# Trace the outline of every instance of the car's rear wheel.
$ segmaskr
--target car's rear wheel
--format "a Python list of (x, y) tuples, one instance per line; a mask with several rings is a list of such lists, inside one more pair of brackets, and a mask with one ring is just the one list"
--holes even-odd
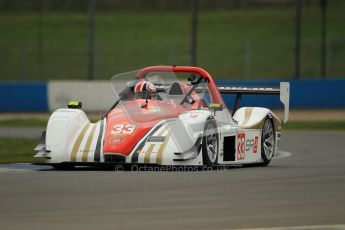
[(202, 150), (203, 159), (204, 165), (210, 166), (214, 166), (217, 162), (218, 152), (219, 138), (215, 121), (211, 118), (210, 118), (206, 121), (203, 133)]
[(267, 166), (270, 162), (273, 156), (275, 151), (276, 141), (275, 132), (272, 118), (271, 117), (267, 117), (264, 122), (262, 130), (261, 143), (261, 157), (263, 161), (262, 166)]

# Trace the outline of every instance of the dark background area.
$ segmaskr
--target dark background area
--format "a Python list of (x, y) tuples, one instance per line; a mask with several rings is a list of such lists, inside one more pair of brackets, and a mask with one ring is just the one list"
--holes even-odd
[[(345, 16), (345, 2), (340, 0), (329, 0), (323, 9), (321, 0), (301, 0), (299, 75), (296, 74), (296, 8), (298, 0), (188, 0), (137, 0), (133, 1), (113, 0), (0, 0), (0, 80), (14, 80), (18, 81), (62, 79), (108, 79), (115, 74), (129, 71), (151, 65), (196, 65), (206, 69), (217, 79), (236, 80), (295, 79), (345, 78), (345, 32), (344, 28)], [(196, 28), (196, 41), (193, 52), (192, 32), (193, 18), (192, 13), (197, 1), (197, 14), (194, 21)], [(324, 30), (322, 31), (322, 14), (324, 8)], [(192, 53), (196, 53), (194, 63)]]

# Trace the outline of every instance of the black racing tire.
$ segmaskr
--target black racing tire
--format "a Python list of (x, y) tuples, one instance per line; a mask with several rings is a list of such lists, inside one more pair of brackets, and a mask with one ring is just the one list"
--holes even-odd
[(51, 164), (52, 167), (57, 170), (73, 170), (75, 166), (71, 164), (59, 163), (55, 163), (57, 164)]
[(276, 146), (276, 138), (274, 124), (272, 118), (269, 116), (267, 116), (264, 121), (261, 134), (261, 150), (262, 166), (267, 166), (271, 161), (274, 155)]
[(219, 141), (219, 137), (217, 129), (216, 123), (213, 118), (208, 118), (205, 124), (203, 132), (202, 147), (203, 164), (207, 166), (211, 166), (212, 167), (216, 165), (218, 159)]

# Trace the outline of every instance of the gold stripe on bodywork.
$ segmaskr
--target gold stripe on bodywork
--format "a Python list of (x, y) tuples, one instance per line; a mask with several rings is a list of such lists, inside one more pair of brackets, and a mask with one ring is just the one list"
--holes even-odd
[(170, 132), (169, 132), (164, 141), (163, 144), (160, 145), (156, 158), (156, 162), (157, 164), (161, 164), (162, 162), (162, 156), (165, 148), (170, 137)]
[(242, 125), (246, 125), (246, 124), (249, 120), (252, 114), (253, 110), (253, 108), (246, 108), (245, 111), (245, 115), (244, 120), (242, 124)]
[(90, 152), (90, 147), (92, 142), (96, 127), (96, 123), (95, 125), (94, 123), (91, 131), (88, 137), (84, 150), (83, 149), (82, 161), (85, 162), (87, 161), (89, 150)]
[(164, 126), (160, 132), (159, 132), (157, 136), (162, 136), (162, 134), (168, 129), (165, 127)]
[(146, 152), (145, 156), (144, 157), (144, 163), (150, 163), (150, 158), (152, 151), (155, 146), (155, 144), (151, 144)]
[[(145, 156), (144, 157), (144, 163), (150, 163), (150, 159), (153, 149), (155, 145), (156, 144), (151, 144), (146, 152)], [(160, 132), (159, 132), (157, 136), (162, 136), (162, 135), (166, 130), (166, 129), (164, 126)]]
[(244, 126), (246, 125), (241, 125), (242, 128), (251, 129), (262, 129), (263, 127), (264, 121), (265, 121), (264, 119), (260, 121), (249, 126), (250, 125)]
[(83, 128), (78, 137), (76, 141), (73, 146), (71, 153), (70, 160), (73, 162), (77, 161), (76, 160), (77, 153), (79, 149), (81, 143), (84, 137), (84, 136), (90, 125), (90, 123), (87, 123)]

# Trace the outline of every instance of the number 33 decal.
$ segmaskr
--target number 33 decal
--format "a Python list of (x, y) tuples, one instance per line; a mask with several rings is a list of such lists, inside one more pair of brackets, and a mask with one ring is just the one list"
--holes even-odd
[(116, 124), (118, 125), (114, 125), (112, 131), (111, 129), (111, 134), (116, 135), (126, 135), (131, 134), (135, 131), (136, 125), (124, 124)]

